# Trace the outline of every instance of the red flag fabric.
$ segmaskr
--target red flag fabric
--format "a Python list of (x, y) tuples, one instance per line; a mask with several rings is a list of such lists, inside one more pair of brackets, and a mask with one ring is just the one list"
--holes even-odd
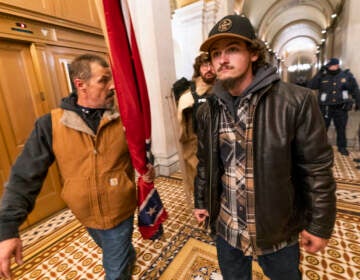
[[(150, 106), (144, 73), (133, 27), (130, 16), (128, 13), (129, 25), (129, 34), (128, 34), (123, 12), (124, 10), (120, 0), (103, 0), (104, 13), (111, 57), (111, 63), (114, 80), (121, 116), (125, 129), (125, 133), (133, 165), (141, 176), (147, 172), (147, 164), (149, 159), (150, 149), (151, 125)], [(139, 214), (138, 219), (140, 232), (145, 239), (154, 239), (159, 237), (162, 232), (162, 224), (168, 217), (153, 183), (145, 183), (140, 176), (138, 182), (138, 200)]]

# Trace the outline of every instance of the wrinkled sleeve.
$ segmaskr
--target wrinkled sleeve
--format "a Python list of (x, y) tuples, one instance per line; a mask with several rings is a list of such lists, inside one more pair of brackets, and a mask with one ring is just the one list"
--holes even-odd
[(37, 120), (31, 133), (25, 144), (23, 149), (12, 167), (8, 181), (5, 185), (4, 193), (1, 200), (0, 213), (0, 241), (19, 236), (18, 228), (25, 220), (28, 214), (33, 210), (36, 198), (40, 191), (44, 180), (47, 174), (48, 169), (54, 160), (52, 148), (52, 134), (51, 115), (47, 114)]
[(205, 192), (208, 190), (207, 173), (207, 164), (210, 160), (208, 157), (209, 153), (208, 150), (209, 148), (207, 143), (209, 135), (209, 124), (207, 120), (207, 115), (204, 110), (209, 106), (207, 102), (201, 105), (198, 110), (196, 114), (196, 118), (198, 129), (197, 133), (198, 139), (198, 144), (197, 155), (198, 161), (197, 170), (197, 174), (195, 178), (194, 191), (194, 207), (197, 209), (208, 209), (207, 204), (206, 198), (207, 196)]
[(336, 213), (336, 195), (335, 197), (336, 185), (332, 174), (333, 158), (333, 152), (332, 148), (328, 143), (327, 134), (315, 96), (309, 92), (298, 113), (296, 128), (297, 132), (295, 146), (297, 159), (295, 161), (299, 176), (296, 180), (301, 186), (305, 199), (307, 218), (306, 230), (315, 235), (324, 238), (330, 238), (334, 226)]

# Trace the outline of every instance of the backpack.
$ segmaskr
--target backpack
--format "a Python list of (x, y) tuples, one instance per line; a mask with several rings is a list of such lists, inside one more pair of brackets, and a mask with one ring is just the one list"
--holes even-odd
[(193, 96), (194, 102), (192, 110), (192, 119), (194, 132), (196, 133), (197, 129), (196, 113), (199, 107), (202, 103), (206, 102), (207, 94), (202, 95), (204, 96), (199, 96), (196, 91), (196, 87), (194, 82), (190, 82), (190, 88), (192, 96)]
[(177, 105), (181, 96), (184, 92), (190, 88), (190, 90), (194, 100), (194, 103), (191, 109), (191, 116), (193, 127), (194, 132), (196, 133), (197, 127), (196, 117), (196, 113), (198, 108), (201, 104), (202, 103), (206, 101), (206, 97), (204, 96), (199, 96), (196, 91), (196, 86), (194, 81), (190, 81), (188, 80), (184, 77), (183, 77), (179, 79), (174, 83), (172, 88), (176, 103)]
[(184, 77), (183, 77), (179, 79), (173, 84), (172, 88), (176, 103), (177, 104), (180, 97), (183, 92), (187, 90), (190, 86), (190, 84), (191, 82)]

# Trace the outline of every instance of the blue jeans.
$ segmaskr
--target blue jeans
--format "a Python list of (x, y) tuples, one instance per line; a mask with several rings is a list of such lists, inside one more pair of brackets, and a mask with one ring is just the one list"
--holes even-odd
[[(258, 256), (258, 262), (263, 270), (264, 274), (272, 280), (298, 280), (302, 279), (300, 270), (299, 269), (299, 261), (300, 255), (298, 242), (297, 244), (284, 248), (274, 253)], [(217, 236), (216, 244), (219, 264), (224, 280), (252, 280), (252, 256), (244, 256), (242, 251), (229, 245), (223, 238)]]
[(131, 279), (131, 274), (134, 262), (135, 262), (136, 254), (132, 244), (133, 223), (134, 217), (132, 216), (114, 228), (106, 230), (100, 230), (91, 228), (87, 228), (87, 230), (90, 235), (103, 252), (103, 265), (105, 272), (105, 280), (126, 280)]

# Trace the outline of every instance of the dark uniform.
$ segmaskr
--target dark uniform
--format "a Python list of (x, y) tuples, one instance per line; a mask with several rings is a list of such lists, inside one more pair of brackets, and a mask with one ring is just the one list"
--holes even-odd
[(351, 110), (355, 100), (356, 106), (356, 110), (360, 105), (360, 94), (358, 85), (355, 78), (348, 69), (344, 71), (340, 68), (332, 71), (327, 68), (329, 67), (324, 67), (317, 73), (313, 79), (308, 82), (308, 87), (319, 90), (318, 97), (320, 107), (327, 129), (333, 119), (337, 135), (337, 144), (339, 152), (344, 155), (348, 155), (346, 136), (346, 128), (348, 117), (348, 111)]

